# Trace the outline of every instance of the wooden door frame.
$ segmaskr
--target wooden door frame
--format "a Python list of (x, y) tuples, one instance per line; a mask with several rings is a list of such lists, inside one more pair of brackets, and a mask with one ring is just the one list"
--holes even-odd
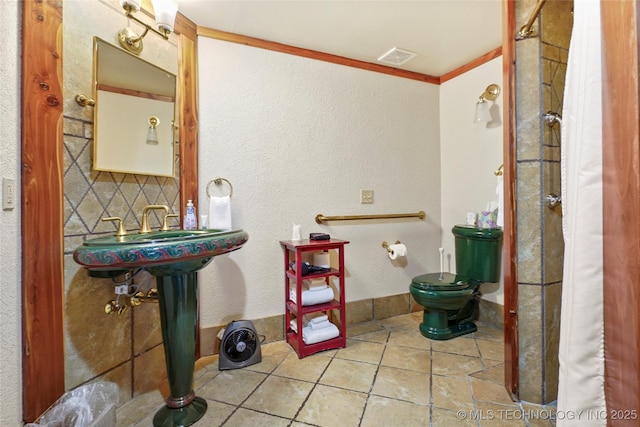
[(603, 142), (603, 282), (604, 312), (605, 397), (609, 416), (608, 425), (621, 425), (636, 426), (639, 421), (623, 414), (640, 409), (640, 311), (640, 214), (640, 90), (639, 77), (640, 67), (638, 3), (627, 1), (614, 2), (602, 0), (601, 5), (603, 68), (602, 72)]
[[(63, 84), (62, 31), (64, 2), (53, 0), (23, 0), (22, 5), (22, 76), (21, 101), (22, 115), (21, 132), (21, 219), (22, 331), (22, 370), (23, 422), (33, 422), (65, 392), (63, 328), (64, 271), (63, 266), (63, 148)], [(195, 24), (178, 13), (174, 31), (179, 35), (179, 70), (178, 74), (180, 117), (179, 139), (180, 143), (180, 192), (181, 206), (185, 206), (187, 199), (198, 200), (198, 133), (197, 86), (197, 40)]]
[(503, 153), (504, 215), (505, 221), (503, 227), (503, 257), (504, 315), (503, 331), (504, 337), (504, 362), (505, 388), (514, 401), (519, 400), (519, 376), (518, 325), (517, 241), (516, 210), (516, 121), (515, 50), (516, 46), (515, 33), (515, 0), (503, 0), (502, 18), (503, 26), (503, 103)]

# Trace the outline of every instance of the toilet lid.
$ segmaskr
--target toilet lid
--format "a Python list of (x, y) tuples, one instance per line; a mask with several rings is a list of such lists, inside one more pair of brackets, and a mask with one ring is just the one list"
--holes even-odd
[(420, 289), (427, 290), (436, 290), (441, 291), (452, 290), (460, 290), (468, 288), (471, 284), (467, 278), (450, 273), (429, 273), (412, 278), (412, 285)]

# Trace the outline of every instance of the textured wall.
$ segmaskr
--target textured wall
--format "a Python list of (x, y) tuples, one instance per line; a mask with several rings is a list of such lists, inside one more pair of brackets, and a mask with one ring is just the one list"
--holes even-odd
[[(438, 268), (438, 248), (440, 244), (440, 196), (439, 87), (429, 84), (205, 38), (199, 38), (200, 167), (200, 212), (207, 212), (205, 187), (211, 179), (221, 175), (233, 183), (232, 211), (234, 226), (248, 230), (249, 240), (243, 249), (218, 258), (200, 274), (202, 326), (220, 325), (237, 318), (260, 318), (282, 314), (284, 302), (282, 252), (277, 241), (291, 238), (292, 223), (301, 224), (303, 236), (315, 231), (329, 232), (333, 237), (352, 241), (345, 249), (347, 302), (406, 293), (412, 277)], [(333, 222), (319, 226), (314, 220), (316, 214), (342, 215), (414, 212), (426, 211), (427, 219)], [(380, 244), (397, 240), (407, 244), (409, 254), (404, 262), (391, 262)], [(360, 204), (360, 189), (374, 189), (374, 204)], [(214, 186), (214, 196), (225, 190)]]
[[(20, 199), (18, 190), (16, 210), (0, 210), (0, 257), (2, 264), (0, 271), (0, 288), (2, 295), (2, 303), (0, 309), (0, 362), (0, 425), (15, 426), (22, 426), (21, 326), (20, 223)], [(20, 144), (20, 28), (21, 2), (14, 0), (0, 2), (0, 50), (2, 57), (0, 64), (0, 132), (0, 169), (2, 177), (14, 179), (19, 190), (20, 186), (19, 150)]]
[[(442, 84), (440, 90), (440, 128), (442, 199), (442, 244), (446, 257), (445, 267), (450, 271), (455, 271), (455, 253), (454, 240), (451, 230), (454, 225), (465, 223), (467, 212), (477, 212), (486, 208), (488, 202), (499, 201), (496, 194), (497, 178), (493, 173), (502, 165), (503, 153), (502, 143), (503, 137), (503, 128), (501, 120), (492, 121), (488, 128), (486, 123), (474, 123), (475, 104), (488, 85), (494, 83), (502, 87), (502, 56)], [(504, 292), (501, 282), (496, 284), (483, 284), (481, 290), (485, 299), (504, 306)], [(492, 113), (500, 116), (503, 112), (503, 98), (501, 94), (491, 106)]]

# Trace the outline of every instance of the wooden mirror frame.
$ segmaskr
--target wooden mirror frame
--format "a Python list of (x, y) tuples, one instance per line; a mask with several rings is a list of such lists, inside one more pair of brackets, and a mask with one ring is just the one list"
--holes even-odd
[[(63, 124), (62, 27), (64, 2), (52, 0), (25, 0), (22, 4), (22, 71), (21, 184), (22, 312), (23, 421), (32, 423), (65, 392), (63, 328), (64, 276), (63, 261), (63, 198), (64, 194), (63, 177)], [(197, 39), (195, 24), (178, 13), (174, 30), (179, 36), (178, 106), (180, 113), (179, 135), (180, 145), (180, 205), (185, 206), (189, 198), (197, 204), (198, 192), (198, 158), (197, 73), (196, 67)]]

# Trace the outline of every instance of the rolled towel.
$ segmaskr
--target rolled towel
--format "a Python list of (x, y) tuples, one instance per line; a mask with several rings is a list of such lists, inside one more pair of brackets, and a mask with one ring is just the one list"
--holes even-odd
[(327, 327), (315, 330), (312, 329), (308, 326), (303, 328), (302, 335), (303, 333), (303, 340), (307, 345), (316, 343), (328, 340), (337, 337), (340, 333), (336, 325), (331, 324)]

